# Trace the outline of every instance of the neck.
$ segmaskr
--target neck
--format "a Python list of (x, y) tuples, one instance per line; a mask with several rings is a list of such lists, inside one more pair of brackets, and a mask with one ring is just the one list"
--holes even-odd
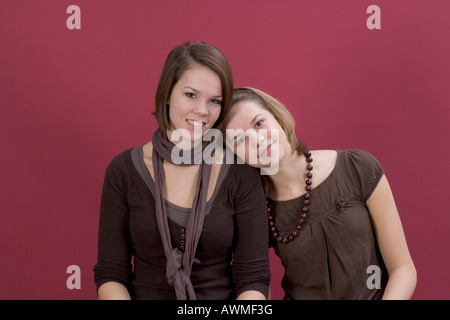
[(203, 149), (207, 144), (191, 143), (192, 142), (189, 138), (179, 134), (181, 132), (174, 132), (177, 134), (172, 135), (170, 131), (165, 132), (158, 128), (154, 133), (152, 139), (154, 152), (157, 152), (164, 160), (177, 165), (187, 165), (202, 164), (203, 160), (202, 157)]
[(191, 150), (197, 147), (201, 149), (203, 135), (202, 135), (201, 131), (199, 132), (195, 132), (194, 137), (190, 137), (188, 138), (186, 137), (181, 133), (176, 130), (167, 130), (166, 133), (169, 140), (170, 141), (175, 145), (183, 150)]
[(268, 177), (273, 184), (275, 189), (270, 196), (276, 198), (278, 194), (284, 190), (288, 190), (299, 183), (299, 179), (303, 178), (306, 173), (306, 169), (305, 169), (307, 165), (305, 156), (303, 154), (299, 155), (295, 151), (284, 157), (279, 163), (279, 168), (277, 173)]

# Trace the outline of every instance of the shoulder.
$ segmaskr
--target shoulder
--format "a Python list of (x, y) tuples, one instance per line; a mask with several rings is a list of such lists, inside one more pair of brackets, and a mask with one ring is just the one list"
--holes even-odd
[(314, 162), (322, 167), (333, 167), (342, 157), (345, 162), (350, 162), (356, 164), (371, 164), (378, 163), (377, 159), (374, 155), (367, 151), (359, 149), (346, 149), (344, 150), (313, 150), (311, 151)]
[(338, 156), (339, 151), (335, 150), (311, 150), (311, 155), (315, 164), (320, 166), (321, 167), (334, 167), (335, 164)]
[(384, 175), (384, 171), (381, 165), (375, 156), (368, 151), (357, 149), (341, 150), (344, 160), (343, 162), (347, 169), (348, 176), (353, 176), (355, 181), (359, 181), (363, 199), (367, 200), (383, 176)]
[(260, 169), (254, 168), (247, 164), (239, 162), (235, 162), (230, 164), (225, 164), (223, 165), (228, 165), (230, 166), (229, 173), (235, 180), (242, 180), (259, 178), (260, 176)]
[(227, 170), (226, 183), (230, 187), (237, 192), (246, 192), (251, 189), (255, 189), (259, 184), (262, 188), (260, 169), (255, 168), (248, 165), (244, 163), (236, 162), (234, 163), (222, 164), (222, 166), (228, 166)]
[(342, 152), (346, 154), (351, 157), (365, 159), (369, 159), (375, 158), (373, 154), (365, 150), (359, 149), (347, 149), (345, 150), (339, 150)]
[(129, 148), (115, 155), (110, 162), (107, 168), (114, 167), (112, 168), (119, 167), (127, 162), (127, 161), (131, 156), (131, 150), (134, 148)]
[(336, 165), (338, 156), (338, 152), (335, 150), (311, 150), (311, 155), (313, 160), (312, 164), (314, 168), (314, 182), (316, 186), (320, 185), (326, 179), (330, 176), (334, 169)]
[(123, 176), (124, 171), (125, 172), (129, 172), (133, 165), (132, 162), (131, 153), (133, 149), (134, 148), (130, 148), (123, 151), (122, 151), (114, 156), (108, 165), (105, 171), (106, 176), (115, 176), (119, 175)]
[(129, 181), (132, 174), (132, 170), (133, 166), (131, 156), (131, 152), (133, 148), (128, 149), (123, 151), (114, 156), (108, 165), (105, 170), (104, 177), (104, 185), (103, 187), (106, 193), (106, 190), (120, 190), (123, 195), (125, 191)]
[(362, 167), (363, 168), (368, 167), (381, 166), (379, 162), (375, 156), (371, 153), (365, 150), (357, 149), (349, 149), (345, 150), (339, 150), (338, 152), (342, 153), (346, 162), (351, 164), (354, 166)]
[(262, 181), (261, 178), (260, 169), (255, 168), (243, 163), (236, 163), (232, 164), (224, 164), (221, 166), (229, 166), (227, 177), (225, 178), (224, 185), (228, 197), (242, 206), (255, 206), (257, 202), (265, 205), (265, 199)]

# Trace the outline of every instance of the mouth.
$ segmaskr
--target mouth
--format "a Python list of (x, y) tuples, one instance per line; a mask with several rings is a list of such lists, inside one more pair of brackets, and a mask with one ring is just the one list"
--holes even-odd
[(190, 126), (194, 128), (200, 129), (201, 128), (207, 123), (202, 121), (196, 120), (186, 119), (186, 121), (189, 125)]
[(270, 144), (264, 149), (262, 151), (259, 155), (260, 158), (265, 156), (269, 156), (271, 155), (272, 143)]

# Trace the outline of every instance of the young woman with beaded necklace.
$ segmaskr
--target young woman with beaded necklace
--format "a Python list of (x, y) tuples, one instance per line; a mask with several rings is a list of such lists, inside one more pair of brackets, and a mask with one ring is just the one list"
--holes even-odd
[[(227, 136), (227, 145), (238, 154), (245, 155), (245, 162), (257, 168), (278, 167), (277, 173), (261, 176), (266, 194), (271, 243), (285, 268), (282, 284), (287, 299), (409, 299), (413, 294), (416, 283), (416, 271), (409, 252), (393, 196), (382, 167), (371, 154), (362, 150), (325, 150), (309, 151), (307, 145), (298, 140), (295, 135), (293, 118), (281, 103), (267, 94), (254, 88), (235, 88), (230, 111), (224, 122), (223, 131), (228, 130), (235, 133)], [(256, 153), (256, 161), (250, 162), (252, 152)], [(235, 134), (237, 129), (243, 129), (240, 134)], [(268, 164), (267, 159), (269, 155), (272, 162)], [(258, 139), (252, 139), (252, 134), (256, 135)]]

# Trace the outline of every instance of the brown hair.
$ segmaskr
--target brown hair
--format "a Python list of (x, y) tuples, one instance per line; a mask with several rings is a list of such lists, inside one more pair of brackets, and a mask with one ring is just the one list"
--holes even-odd
[[(285, 133), (287, 140), (291, 146), (293, 152), (297, 152), (298, 155), (303, 154), (308, 151), (308, 146), (303, 142), (297, 139), (295, 132), (295, 121), (290, 113), (282, 103), (268, 94), (260, 90), (249, 87), (240, 87), (234, 89), (233, 97), (231, 102), (230, 109), (235, 105), (242, 101), (253, 101), (271, 113), (280, 125)], [(266, 197), (270, 194), (274, 187), (270, 180), (269, 176), (263, 175), (262, 178), (265, 193)], [(229, 119), (226, 119), (223, 125), (223, 130), (225, 130), (226, 124)]]
[(214, 126), (218, 126), (223, 120), (229, 109), (233, 92), (233, 81), (231, 68), (228, 61), (221, 51), (213, 46), (200, 41), (188, 42), (175, 48), (169, 53), (160, 76), (155, 98), (155, 109), (154, 114), (161, 130), (169, 130), (171, 124), (169, 114), (169, 102), (171, 93), (173, 88), (188, 68), (194, 63), (207, 67), (217, 74), (221, 82), (222, 90), (222, 95), (221, 112)]

